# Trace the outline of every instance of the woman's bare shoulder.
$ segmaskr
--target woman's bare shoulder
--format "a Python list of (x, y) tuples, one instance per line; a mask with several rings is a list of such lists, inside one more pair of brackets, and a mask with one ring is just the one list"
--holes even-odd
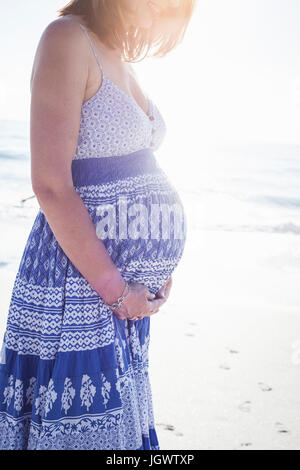
[(41, 62), (46, 61), (49, 63), (54, 61), (56, 65), (62, 60), (68, 62), (68, 60), (87, 65), (88, 55), (88, 45), (81, 29), (77, 21), (72, 19), (69, 17), (60, 17), (50, 22), (44, 29), (39, 40), (33, 63), (30, 84), (30, 88), (32, 88), (32, 82), (35, 70)]
[(76, 19), (70, 16), (63, 16), (65, 17), (60, 17), (53, 20), (46, 26), (42, 34), (41, 38), (48, 37), (53, 38), (53, 39), (62, 37), (67, 40), (69, 39), (73, 39), (77, 37), (82, 37), (82, 32), (79, 26), (79, 20)]

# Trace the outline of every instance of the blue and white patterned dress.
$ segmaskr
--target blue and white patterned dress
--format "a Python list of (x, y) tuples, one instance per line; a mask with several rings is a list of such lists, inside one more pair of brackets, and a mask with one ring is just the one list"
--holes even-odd
[[(150, 316), (136, 321), (118, 319), (67, 257), (58, 243), (43, 212), (39, 209), (22, 256), (13, 289), (1, 354), (0, 375), (0, 449), (42, 449), (135, 450), (160, 449), (154, 424), (151, 390), (148, 373), (148, 354), (150, 326)], [(97, 93), (82, 105), (77, 149), (72, 164), (74, 188), (81, 197), (97, 230), (107, 214), (103, 210), (104, 206), (116, 209), (116, 229), (125, 226), (121, 203), (140, 205), (140, 224), (133, 223), (128, 208), (125, 216), (125, 225), (131, 225), (131, 237), (111, 236), (100, 236), (113, 261), (125, 280), (144, 283), (154, 295), (170, 276), (178, 264), (182, 255), (186, 238), (186, 218), (178, 193), (156, 161), (154, 153), (162, 141), (166, 129), (164, 121), (155, 104), (149, 99), (149, 110), (147, 115), (136, 102), (104, 74), (92, 41), (84, 26), (80, 25), (89, 40), (102, 74), (102, 83)], [(169, 209), (174, 205), (181, 210), (180, 237), (173, 229), (168, 237), (164, 237), (161, 222), (158, 236), (153, 237), (149, 227), (150, 213), (145, 213), (144, 208), (156, 207)], [(175, 216), (171, 217), (171, 229), (175, 228)]]

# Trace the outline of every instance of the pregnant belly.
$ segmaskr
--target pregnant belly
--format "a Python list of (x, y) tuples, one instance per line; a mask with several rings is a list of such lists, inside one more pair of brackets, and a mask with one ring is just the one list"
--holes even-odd
[(182, 256), (186, 240), (186, 218), (183, 205), (177, 191), (168, 179), (165, 173), (158, 165), (151, 150), (120, 157), (109, 157), (93, 162), (94, 168), (92, 173), (87, 159), (85, 163), (85, 176), (89, 174), (87, 185), (79, 184), (75, 174), (75, 187), (86, 205), (96, 229), (98, 237), (102, 240), (114, 262), (125, 278), (132, 281), (144, 283), (154, 293), (170, 276), (178, 264)]

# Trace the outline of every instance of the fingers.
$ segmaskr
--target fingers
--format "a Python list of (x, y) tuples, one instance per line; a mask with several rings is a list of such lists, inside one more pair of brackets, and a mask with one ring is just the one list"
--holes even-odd
[(166, 282), (159, 290), (156, 294), (153, 299), (148, 300), (149, 309), (148, 312), (143, 315), (143, 317), (153, 315), (153, 314), (158, 312), (160, 307), (166, 302), (172, 283), (172, 279), (170, 276)]
[(157, 299), (158, 298), (162, 298), (166, 297), (170, 290), (172, 283), (172, 279), (170, 276), (165, 283), (159, 290), (156, 294)]
[(156, 296), (157, 298), (161, 298), (164, 297), (166, 285), (166, 283), (157, 291)]
[(130, 319), (134, 321), (140, 320), (144, 317), (142, 315), (138, 315), (140, 316), (137, 316), (133, 318)]
[(161, 288), (156, 294), (156, 298), (157, 298), (161, 299), (165, 297), (165, 292), (163, 288)]
[(172, 278), (170, 277), (167, 281), (165, 287), (165, 289), (170, 289), (172, 284)]
[(158, 312), (159, 311), (159, 307), (164, 303), (164, 299), (158, 299), (156, 298), (153, 300), (148, 301), (148, 308), (146, 312), (139, 315), (136, 315), (132, 318), (131, 319), (135, 321), (143, 318), (147, 316), (150, 316)]
[(172, 278), (170, 277), (167, 281), (165, 287), (165, 291), (168, 290), (166, 291), (170, 291), (172, 284)]
[[(148, 316), (152, 315), (158, 312), (160, 308), (166, 300), (169, 291), (169, 287), (171, 283), (171, 277), (166, 282), (156, 294), (151, 293), (148, 288), (148, 287), (142, 284), (136, 283), (133, 284), (134, 290), (137, 294), (136, 298), (129, 299), (128, 305), (124, 304), (119, 310), (114, 311), (114, 314), (121, 320), (131, 320), (136, 321)], [(133, 312), (138, 312), (140, 313), (134, 315)]]
[(118, 313), (114, 312), (114, 315), (118, 317), (117, 318), (120, 320), (124, 320), (129, 318), (123, 314)]
[(172, 281), (170, 281), (165, 289), (164, 294), (165, 292), (165, 294), (166, 299), (169, 295), (171, 289), (172, 283)]
[(163, 298), (155, 298), (154, 300), (148, 301), (149, 309), (151, 311), (158, 309), (162, 306), (165, 301), (165, 300), (164, 296)]
[(149, 306), (146, 312), (141, 314), (130, 317), (126, 314), (122, 313), (114, 312), (117, 317), (121, 320), (126, 320), (124, 319), (136, 321), (141, 319), (147, 316), (150, 316), (158, 312), (161, 305), (165, 302), (165, 298), (159, 299), (154, 298), (156, 299), (153, 300), (149, 300), (148, 303)]
[(155, 294), (153, 294), (149, 292), (146, 297), (148, 300), (154, 299), (155, 298)]

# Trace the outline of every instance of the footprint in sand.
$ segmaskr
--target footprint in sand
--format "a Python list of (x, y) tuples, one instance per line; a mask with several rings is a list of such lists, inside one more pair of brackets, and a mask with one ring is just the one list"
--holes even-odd
[(197, 326), (197, 323), (191, 322), (188, 324), (192, 326)]
[(278, 434), (279, 433), (286, 434), (290, 432), (290, 431), (286, 429), (286, 428), (282, 423), (278, 422), (276, 422), (275, 425), (277, 429)]
[(167, 430), (174, 431), (175, 429), (176, 428), (172, 425), (168, 425), (168, 424), (164, 426), (165, 430)]
[(220, 365), (219, 368), (223, 369), (224, 370), (230, 370), (230, 366), (227, 364), (224, 363)]
[(265, 384), (261, 382), (258, 383), (258, 384), (261, 390), (265, 392), (268, 391), (272, 391), (272, 388), (266, 384)]
[(229, 353), (233, 354), (237, 354), (240, 352), (238, 351), (233, 349), (229, 349)]
[(195, 337), (195, 335), (191, 333), (185, 333), (186, 336)]
[(161, 426), (166, 430), (174, 431), (175, 429), (176, 428), (172, 425), (163, 423), (157, 423), (157, 426)]
[[(175, 426), (169, 424), (161, 423), (157, 423), (157, 426), (162, 426), (163, 428), (163, 429), (171, 431), (175, 431)], [(174, 432), (174, 436), (175, 435), (180, 437), (184, 435), (184, 434), (178, 431)]]
[(250, 412), (251, 410), (251, 401), (245, 401), (245, 402), (239, 405), (238, 408), (241, 411), (246, 412)]
[(241, 443), (241, 447), (248, 447), (252, 446), (252, 443), (248, 442), (244, 443)]
[[(230, 370), (231, 368), (227, 363), (223, 363), (218, 367), (224, 370)], [(229, 353), (234, 354), (238, 354), (238, 351), (230, 348), (227, 348), (229, 352)]]

